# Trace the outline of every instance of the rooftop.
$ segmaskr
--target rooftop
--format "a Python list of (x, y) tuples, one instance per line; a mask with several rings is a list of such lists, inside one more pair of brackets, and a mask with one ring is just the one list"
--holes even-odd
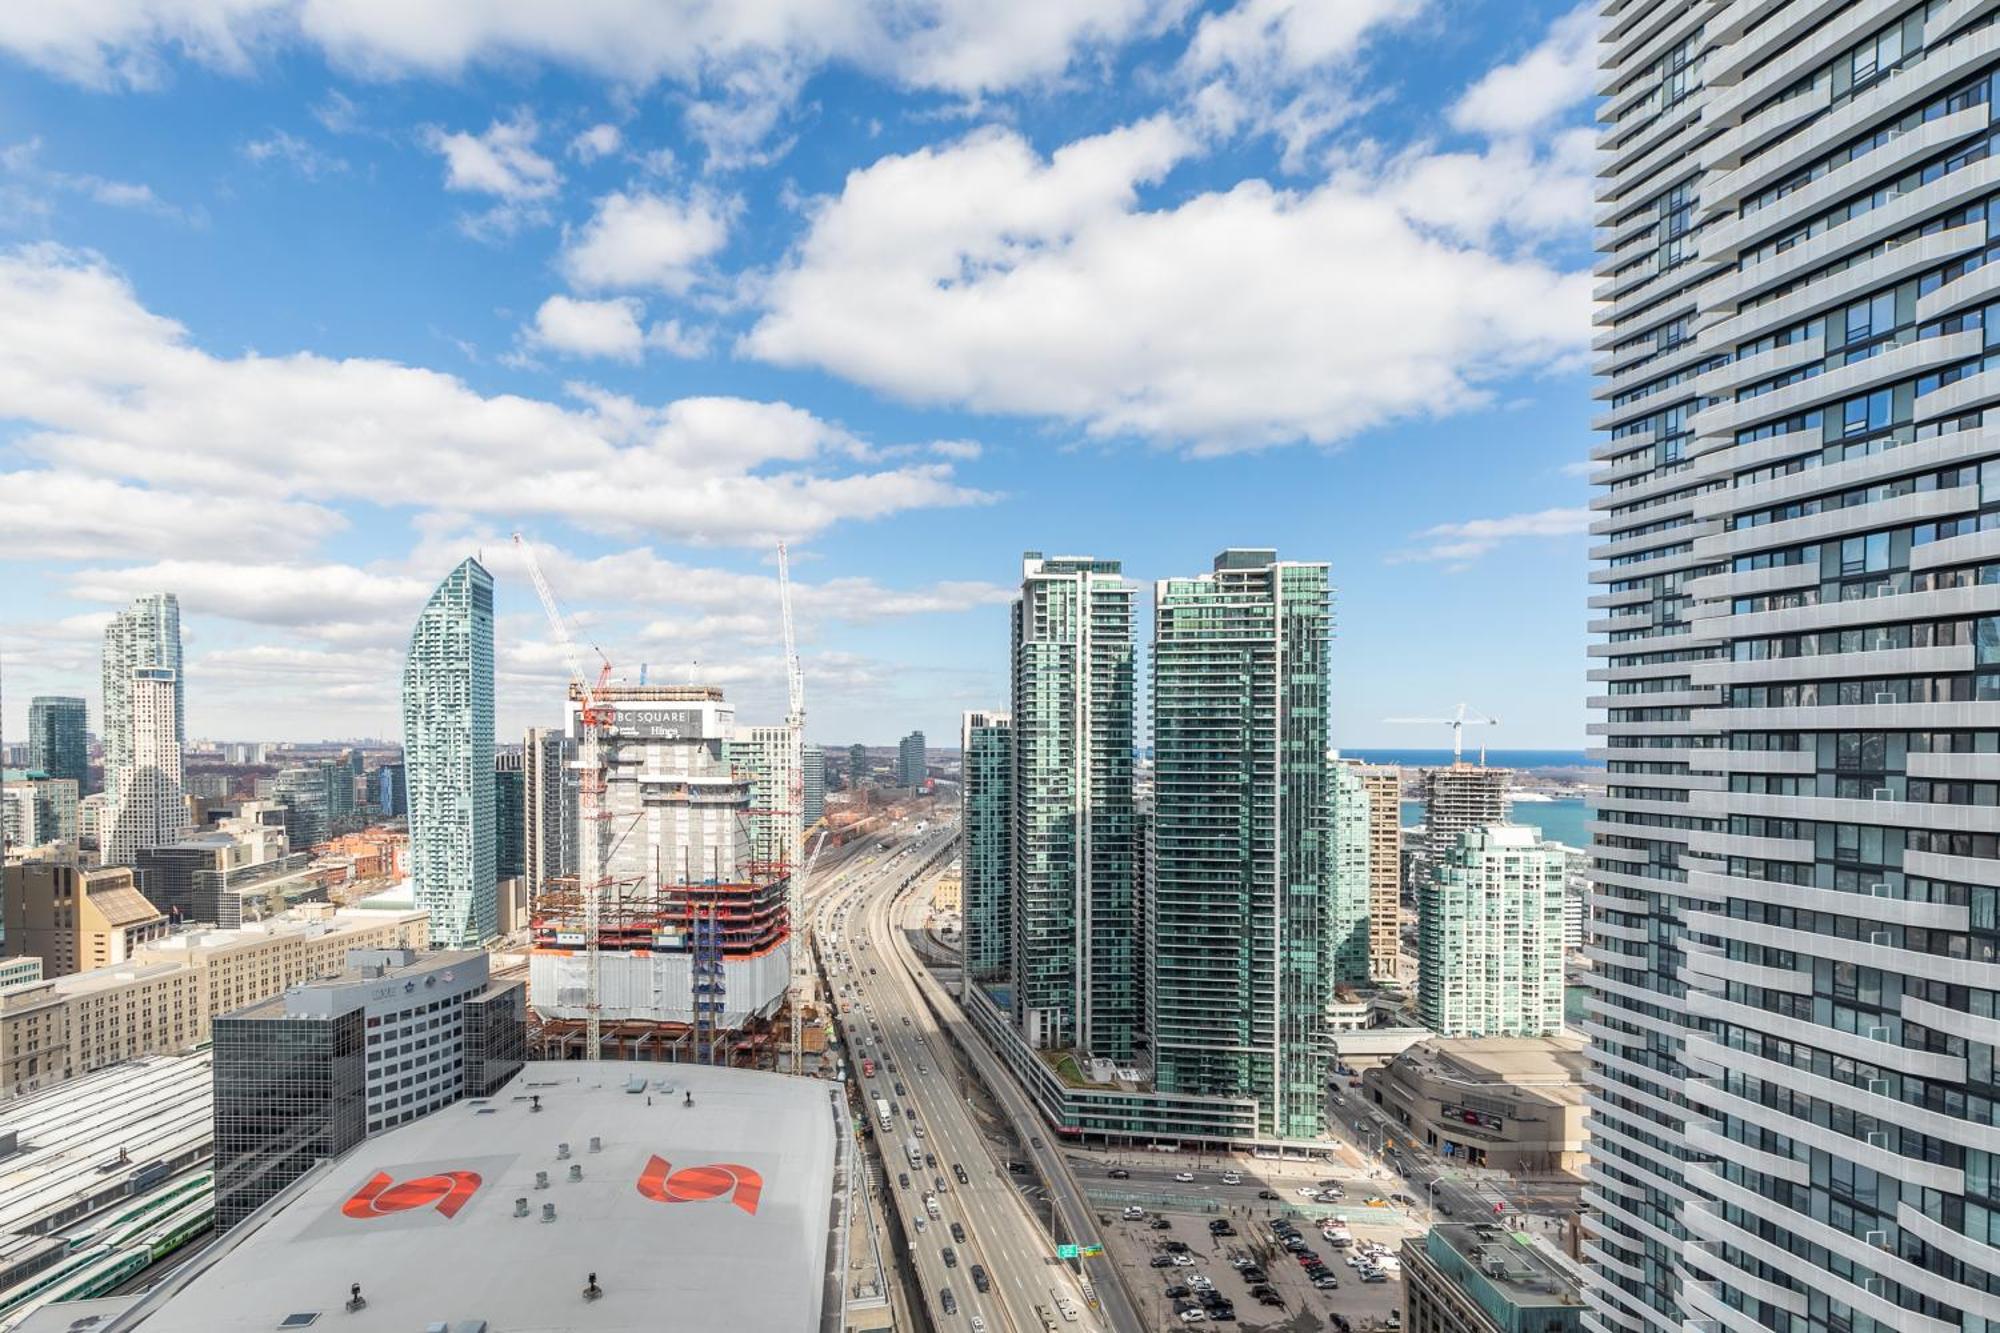
[[(483, 1319), (493, 1329), (590, 1333), (671, 1327), (751, 1333), (813, 1333), (827, 1304), (837, 1132), (846, 1124), (835, 1086), (811, 1080), (724, 1068), (589, 1062), (535, 1063), (490, 1101), (465, 1101), (368, 1140), (344, 1158), (321, 1166), (133, 1306), (121, 1328), (143, 1327), (146, 1333), (262, 1333), (308, 1314), (335, 1321), (344, 1333), (394, 1333)], [(350, 1285), (359, 1283), (366, 1307), (346, 1313)], [(601, 1295), (585, 1297), (593, 1273)]]
[(1506, 1085), (1513, 1088), (1533, 1088), (1552, 1095), (1579, 1097), (1587, 1065), (1585, 1037), (1566, 1033), (1547, 1037), (1436, 1038), (1413, 1047), (1400, 1058), (1429, 1064), (1437, 1074), (1470, 1084)]
[(1428, 1260), (1467, 1289), (1504, 1328), (1512, 1325), (1495, 1306), (1495, 1299), (1514, 1309), (1576, 1308), (1581, 1305), (1581, 1273), (1558, 1252), (1528, 1236), (1487, 1223), (1451, 1224), (1435, 1225), (1421, 1243)]
[(109, 926), (117, 927), (158, 920), (163, 914), (139, 890), (127, 882), (92, 887), (89, 894), (92, 904), (101, 912)]
[(381, 925), (419, 913), (400, 910), (380, 911), (351, 908), (313, 910), (312, 904), (281, 915), (232, 929), (208, 928), (192, 930), (148, 943), (143, 947), (146, 957), (151, 958), (239, 947), (260, 942), (276, 936), (319, 936)]

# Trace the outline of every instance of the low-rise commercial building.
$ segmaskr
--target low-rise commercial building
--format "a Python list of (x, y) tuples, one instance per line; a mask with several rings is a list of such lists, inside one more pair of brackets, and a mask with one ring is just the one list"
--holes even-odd
[(1578, 1333), (1583, 1329), (1582, 1274), (1561, 1252), (1519, 1233), (1484, 1224), (1439, 1224), (1422, 1237), (1406, 1238), (1400, 1251), (1405, 1294), (1404, 1333)]
[(213, 1020), (217, 1227), (227, 1231), (321, 1159), (339, 1157), (369, 1135), (407, 1123), (467, 1095), (487, 1096), (521, 1068), (526, 1046), (524, 985), (518, 980), (489, 983), (486, 954), (474, 950), (422, 954), (410, 949), (354, 949), (340, 971)]
[(1414, 1044), (1383, 1066), (1363, 1073), (1365, 1095), (1417, 1142), (1456, 1164), (1526, 1175), (1582, 1172), (1587, 1138), (1583, 1092), (1586, 1041), (1578, 1035), (1535, 1038), (1440, 1039)]
[(424, 948), (428, 942), (427, 913), (339, 910), (313, 905), (241, 929), (188, 932), (142, 945), (125, 964), (0, 989), (0, 1098), (22, 1095), (137, 1056), (186, 1050), (209, 1038), (211, 1017), (282, 994), (285, 989), (342, 969), (348, 948)]
[(0, 884), (0, 918), (4, 918), (5, 938), (0, 947), (7, 955), (40, 957), (44, 976), (57, 977), (125, 962), (146, 942), (163, 936), (169, 928), (165, 915), (138, 890), (132, 870), (122, 867), (88, 869), (64, 858), (26, 861), (7, 866)]

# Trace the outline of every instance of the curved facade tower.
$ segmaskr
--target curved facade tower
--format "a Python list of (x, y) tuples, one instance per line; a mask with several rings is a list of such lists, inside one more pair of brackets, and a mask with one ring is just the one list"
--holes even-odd
[(431, 912), (431, 943), (440, 948), (475, 948), (497, 933), (496, 818), (494, 803), (494, 624), (492, 576), (476, 560), (468, 558), (440, 583), (420, 614), (412, 633), (403, 676), (402, 696), (411, 865), (416, 906)]
[(1986, 0), (1604, 0), (1600, 7), (1599, 373), (1593, 671), (1607, 786), (1592, 831), (1591, 1111), (1585, 1254), (1593, 1265), (1586, 1326), (1596, 1333), (1976, 1333), (2000, 1326), (2000, 1079), (2000, 417), (2000, 160), (1994, 156), (2000, 25)]

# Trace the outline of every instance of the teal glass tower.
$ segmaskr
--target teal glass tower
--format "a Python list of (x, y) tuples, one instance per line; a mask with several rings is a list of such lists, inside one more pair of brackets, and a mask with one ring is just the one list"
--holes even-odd
[(1159, 1091), (1256, 1097), (1261, 1133), (1293, 1138), (1313, 1138), (1323, 1129), (1328, 923), (1326, 872), (1329, 606), (1328, 565), (1279, 561), (1269, 549), (1230, 549), (1217, 556), (1211, 573), (1156, 584), (1153, 657), (1154, 814), (1146, 903), (1149, 1022)]
[(416, 905), (431, 912), (431, 943), (438, 948), (475, 948), (497, 933), (496, 818), (494, 791), (494, 621), (492, 576), (476, 560), (468, 558), (440, 583), (419, 616), (412, 633), (403, 678), (403, 715), (411, 864)]

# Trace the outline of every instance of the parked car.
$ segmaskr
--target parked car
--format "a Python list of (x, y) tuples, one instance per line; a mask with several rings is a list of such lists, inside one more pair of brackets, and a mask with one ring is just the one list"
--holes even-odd
[(1107, 1174), (1108, 1178), (1122, 1180), (1130, 1178), (1130, 1170), (1120, 1167), (1113, 1167), (1108, 1170)]
[(1149, 1261), (1151, 1267), (1158, 1268), (1167, 1268), (1175, 1266), (1175, 1256), (1164, 1254), (1158, 1254), (1151, 1257)]
[(1158, 1230), (1166, 1230), (1171, 1229), (1171, 1221), (1164, 1217), (1156, 1216), (1151, 1220), (1150, 1225), (1151, 1229)]

